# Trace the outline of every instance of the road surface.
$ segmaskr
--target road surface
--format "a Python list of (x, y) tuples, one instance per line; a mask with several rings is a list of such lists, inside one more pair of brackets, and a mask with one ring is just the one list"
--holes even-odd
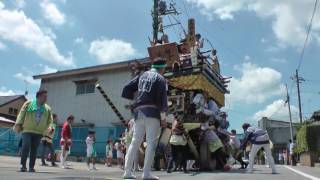
[[(71, 169), (63, 169), (56, 167), (45, 167), (39, 166), (40, 160), (37, 160), (37, 164), (35, 168), (37, 172), (35, 173), (23, 172), (18, 172), (20, 159), (17, 157), (0, 156), (0, 180), (36, 180), (40, 179), (53, 180), (121, 180), (122, 170), (116, 167), (109, 168), (99, 164), (97, 166), (98, 171), (87, 171), (85, 163), (70, 162)], [(176, 172), (169, 174), (163, 171), (155, 172), (155, 175), (159, 176), (161, 180), (195, 180), (193, 179), (202, 180), (320, 180), (320, 168), (301, 167), (299, 166), (295, 167), (278, 165), (277, 168), (278, 174), (271, 174), (271, 169), (264, 166), (256, 166), (254, 171), (251, 175), (242, 170), (238, 170), (236, 165), (230, 172), (200, 172), (202, 173), (192, 172), (187, 174)], [(141, 179), (140, 173), (138, 173), (138, 179)]]

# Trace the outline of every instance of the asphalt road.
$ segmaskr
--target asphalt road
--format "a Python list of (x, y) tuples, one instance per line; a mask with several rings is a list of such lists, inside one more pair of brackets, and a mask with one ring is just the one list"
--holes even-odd
[[(122, 179), (122, 170), (116, 167), (107, 168), (103, 165), (97, 165), (98, 171), (87, 171), (85, 163), (70, 162), (71, 169), (63, 169), (56, 167), (48, 167), (36, 166), (37, 173), (19, 172), (19, 158), (15, 157), (0, 156), (0, 180), (36, 180), (40, 179), (55, 180), (115, 180)], [(248, 180), (320, 180), (320, 168), (280, 166), (277, 166), (278, 174), (271, 174), (271, 169), (264, 166), (256, 166), (254, 171), (251, 175), (242, 170), (238, 170), (236, 165), (230, 172), (200, 172), (202, 173), (192, 172), (187, 174), (176, 172), (169, 174), (165, 172), (154, 172), (154, 174), (159, 176), (162, 180), (191, 180), (195, 179), (202, 180)], [(37, 164), (39, 164), (40, 160), (37, 160)], [(138, 172), (138, 179), (140, 178)]]

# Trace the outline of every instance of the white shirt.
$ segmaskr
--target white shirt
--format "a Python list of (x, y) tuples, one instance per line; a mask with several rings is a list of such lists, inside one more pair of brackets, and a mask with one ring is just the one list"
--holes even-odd
[(93, 150), (94, 138), (89, 136), (86, 138), (87, 152), (88, 154), (92, 154)]
[(92, 148), (94, 143), (94, 141), (93, 137), (89, 137), (89, 135), (86, 139), (87, 148)]
[(115, 148), (117, 151), (117, 158), (123, 158), (124, 156), (124, 155), (121, 150), (121, 146), (122, 146), (120, 142), (116, 142), (118, 143), (115, 143)]
[(117, 151), (120, 151), (120, 145), (117, 141), (114, 146)]

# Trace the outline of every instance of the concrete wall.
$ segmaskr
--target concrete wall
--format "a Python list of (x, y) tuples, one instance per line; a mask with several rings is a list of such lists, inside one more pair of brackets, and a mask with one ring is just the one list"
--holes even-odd
[[(289, 143), (290, 135), (290, 128), (288, 127), (268, 127), (267, 130), (271, 140), (274, 144), (284, 144), (284, 145)], [(296, 133), (296, 129), (294, 127), (293, 129), (293, 135), (297, 134)]]
[[(290, 132), (290, 123), (285, 121), (271, 120), (265, 117), (263, 117), (259, 122), (259, 127), (263, 129), (267, 130), (271, 140), (276, 147), (282, 148), (286, 148), (286, 147), (288, 144), (289, 139), (291, 139)], [(295, 127), (293, 123), (293, 136), (295, 136), (297, 132)]]
[[(23, 104), (26, 100), (24, 98), (20, 98), (16, 100), (1, 107), (0, 108), (0, 113), (7, 114), (9, 114), (9, 108), (14, 108), (18, 110), (17, 112), (18, 114)], [(15, 116), (14, 114), (10, 114), (10, 115), (14, 115)]]
[[(287, 127), (291, 126), (290, 125), (289, 120), (288, 121), (284, 121), (272, 120), (265, 117), (263, 117), (259, 122), (259, 124), (258, 122), (260, 128), (264, 129), (269, 128)], [(293, 125), (294, 127), (294, 124)]]
[(81, 123), (82, 118), (87, 123), (94, 123), (96, 127), (104, 127), (111, 126), (111, 123), (116, 123), (120, 121), (99, 92), (95, 88), (95, 93), (88, 94), (76, 95), (76, 85), (73, 81), (96, 78), (102, 87), (106, 92), (115, 105), (123, 115), (124, 117), (129, 119), (131, 116), (130, 112), (123, 107), (130, 102), (121, 97), (122, 88), (131, 78), (131, 72), (125, 69), (122, 70), (115, 70), (92, 74), (86, 74), (75, 77), (69, 77), (56, 79), (42, 80), (41, 87), (48, 90), (48, 103), (52, 108), (53, 112), (57, 114), (59, 119), (58, 123), (62, 123), (69, 114), (74, 114), (76, 123)]

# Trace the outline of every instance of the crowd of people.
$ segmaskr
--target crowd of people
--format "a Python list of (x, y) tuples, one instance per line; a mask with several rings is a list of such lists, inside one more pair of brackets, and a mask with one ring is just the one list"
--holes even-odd
[[(107, 140), (105, 148), (105, 165), (111, 167), (114, 162), (114, 157), (116, 157), (117, 165), (124, 170), (123, 179), (136, 179), (134, 172), (142, 169), (142, 179), (160, 179), (152, 174), (152, 168), (156, 169), (160, 169), (160, 159), (164, 159), (166, 164), (162, 167), (170, 174), (175, 170), (181, 169), (186, 173), (193, 168), (194, 160), (190, 156), (189, 137), (179, 115), (175, 114), (171, 129), (172, 133), (169, 142), (169, 146), (166, 147), (158, 141), (161, 128), (167, 128), (166, 113), (168, 109), (167, 89), (168, 91), (167, 83), (163, 75), (166, 65), (166, 61), (160, 58), (154, 61), (151, 69), (139, 75), (130, 81), (124, 88), (122, 93), (122, 97), (129, 99), (135, 100), (135, 106), (133, 110), (133, 114), (134, 118), (127, 123), (125, 132), (115, 141), (111, 139)], [(260, 149), (264, 149), (272, 173), (276, 173), (274, 162), (269, 145), (270, 139), (267, 131), (254, 127), (247, 123), (243, 124), (244, 138), (242, 142), (237, 138), (237, 132), (234, 130), (228, 131), (229, 123), (226, 119), (226, 113), (221, 112), (214, 100), (209, 97), (204, 93), (195, 93), (192, 103), (195, 105), (195, 114), (202, 116), (206, 116), (200, 122), (200, 126), (201, 132), (199, 140), (207, 143), (211, 158), (215, 158), (217, 163), (217, 167), (225, 171), (230, 169), (232, 164), (227, 160), (231, 157), (240, 163), (242, 169), (248, 168), (247, 172), (252, 172), (254, 163), (255, 156)], [(50, 161), (52, 166), (56, 166), (56, 162), (52, 139), (57, 129), (57, 115), (53, 114), (51, 108), (46, 104), (47, 96), (47, 91), (41, 90), (36, 93), (36, 99), (31, 101), (27, 101), (22, 107), (17, 119), (14, 129), (17, 133), (22, 133), (21, 162), (20, 172), (27, 172), (26, 161), (29, 155), (29, 172), (35, 172), (34, 168), (35, 164), (38, 147), (41, 141), (43, 146), (42, 157), (42, 165), (47, 166), (46, 161), (46, 149), (50, 150)], [(75, 118), (73, 115), (69, 115), (62, 126), (60, 144), (61, 148), (60, 159), (60, 168), (68, 168), (67, 160), (72, 144), (72, 125)], [(85, 140), (86, 146), (86, 162), (88, 170), (96, 170), (97, 152), (95, 132), (90, 129), (88, 135)], [(251, 147), (249, 158), (249, 163), (243, 161), (242, 157), (243, 153), (247, 146), (250, 141)], [(144, 158), (143, 163), (140, 160)]]

